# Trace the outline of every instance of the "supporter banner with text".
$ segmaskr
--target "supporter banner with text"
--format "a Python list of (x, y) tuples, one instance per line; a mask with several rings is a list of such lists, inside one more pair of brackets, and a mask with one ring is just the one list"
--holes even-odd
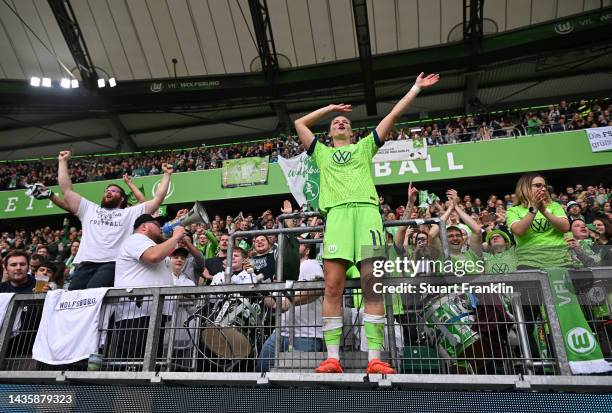
[(266, 184), (268, 175), (269, 156), (264, 157), (253, 157), (236, 159), (223, 161), (222, 170), (222, 184), (223, 188), (229, 188), (255, 185), (260, 184)]
[(427, 143), (425, 138), (421, 139), (411, 139), (385, 142), (374, 157), (372, 162), (403, 161), (421, 159), (427, 159), (428, 148)]
[[(612, 152), (593, 152), (585, 130), (505, 139), (494, 139), (489, 141), (428, 147), (427, 159), (382, 162), (372, 164), (375, 185), (382, 185), (463, 178), (470, 177), (595, 166), (608, 167), (612, 164)], [(223, 180), (222, 169), (177, 173), (173, 174), (165, 205), (203, 201), (256, 197), (284, 194), (291, 192), (279, 165), (272, 162), (269, 166), (268, 177), (266, 184), (231, 188), (223, 188), (219, 183)], [(38, 201), (25, 195), (25, 190), (0, 191), (0, 219), (8, 219), (65, 213), (48, 201)], [(94, 202), (100, 202), (105, 187), (111, 182), (126, 187), (121, 180), (74, 184), (74, 190)], [(161, 175), (133, 178), (134, 183), (142, 189), (146, 198), (151, 199), (161, 179)], [(56, 186), (52, 190), (59, 192)]]
[(590, 128), (585, 130), (585, 131), (593, 152), (610, 151), (612, 150), (612, 127), (602, 127), (598, 128)]

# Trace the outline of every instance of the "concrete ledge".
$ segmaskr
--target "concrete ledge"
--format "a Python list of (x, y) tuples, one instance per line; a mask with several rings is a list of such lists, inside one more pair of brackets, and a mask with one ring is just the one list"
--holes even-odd
[(319, 374), (312, 372), (270, 372), (263, 375), (259, 373), (208, 373), (164, 372), (156, 374), (151, 372), (27, 371), (0, 371), (0, 384), (66, 384), (76, 383), (100, 385), (151, 385), (178, 384), (191, 387), (198, 386), (214, 386), (249, 387), (274, 386), (298, 388), (345, 388), (362, 389), (393, 388), (409, 390), (422, 390), (511, 391), (563, 392), (608, 393), (612, 387), (612, 376), (575, 376), (463, 375), (429, 375), (425, 374), (367, 375), (363, 373)]
[(131, 384), (135, 385), (140, 384), (149, 384), (155, 380), (156, 373), (152, 372), (107, 372), (99, 371), (95, 372), (83, 371), (66, 371), (64, 375), (67, 381), (74, 382), (96, 384)]
[(505, 376), (499, 375), (494, 376), (490, 375), (440, 375), (418, 374), (399, 374), (397, 375), (390, 375), (386, 378), (391, 381), (393, 386), (397, 387), (415, 389), (440, 390), (511, 390), (515, 389), (516, 385), (521, 382), (521, 376), (515, 375), (509, 375)]
[(218, 373), (176, 372), (161, 372), (158, 375), (162, 382), (171, 383), (182, 383), (190, 386), (199, 385), (249, 385), (266, 384), (265, 381), (261, 381), (262, 376), (261, 373)]
[(389, 375), (384, 380), (382, 375), (367, 375), (364, 373), (324, 374), (320, 374), (312, 372), (270, 372), (265, 375), (271, 384), (298, 387), (332, 387), (369, 388), (382, 386), (389, 387)]
[(59, 371), (0, 371), (0, 383), (23, 384), (44, 384), (55, 383), (64, 379), (63, 372)]
[(590, 392), (610, 392), (612, 388), (612, 376), (524, 376), (524, 380), (530, 383), (532, 390), (543, 391), (567, 391)]

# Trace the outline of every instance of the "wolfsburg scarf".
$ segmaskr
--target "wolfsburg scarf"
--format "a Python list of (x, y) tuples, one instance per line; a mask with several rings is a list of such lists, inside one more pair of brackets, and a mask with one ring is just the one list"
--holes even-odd
[(551, 288), (556, 312), (559, 320), (569, 364), (573, 374), (605, 373), (612, 370), (609, 364), (604, 358), (597, 340), (586, 320), (574, 291), (573, 285), (566, 277), (566, 270), (561, 268), (546, 269)]

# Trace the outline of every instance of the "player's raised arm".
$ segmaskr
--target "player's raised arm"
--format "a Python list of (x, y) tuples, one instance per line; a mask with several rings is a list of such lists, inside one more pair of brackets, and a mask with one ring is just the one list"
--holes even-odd
[(310, 128), (320, 120), (327, 115), (334, 112), (350, 112), (352, 109), (351, 105), (343, 104), (332, 104), (316, 110), (296, 120), (294, 123), (297, 134), (300, 141), (307, 149), (311, 146), (312, 142), (315, 137)]
[(387, 136), (403, 113), (412, 103), (421, 90), (421, 89), (429, 87), (437, 83), (440, 79), (439, 74), (431, 74), (424, 77), (424, 73), (420, 73), (411, 89), (408, 92), (400, 101), (398, 101), (391, 111), (379, 124), (376, 128), (376, 131), (381, 142), (385, 141)]

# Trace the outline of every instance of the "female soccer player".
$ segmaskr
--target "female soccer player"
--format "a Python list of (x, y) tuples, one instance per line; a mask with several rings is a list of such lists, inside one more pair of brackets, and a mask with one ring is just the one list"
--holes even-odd
[(439, 75), (421, 73), (410, 90), (370, 134), (355, 144), (351, 143), (352, 132), (350, 120), (341, 115), (334, 117), (330, 123), (329, 136), (333, 142), (333, 148), (317, 142), (310, 128), (325, 116), (331, 113), (351, 112), (351, 104), (332, 104), (317, 110), (295, 121), (295, 126), (299, 139), (319, 166), (321, 187), (319, 201), (320, 210), (327, 218), (323, 247), (325, 289), (323, 307), (323, 331), (329, 357), (315, 371), (321, 373), (343, 373), (339, 360), (339, 350), (343, 323), (341, 303), (347, 268), (354, 264), (360, 267), (362, 289), (365, 300), (364, 324), (368, 343), (368, 374), (391, 374), (396, 372), (389, 364), (381, 361), (380, 356), (384, 338), (384, 309), (382, 297), (373, 291), (373, 286), (377, 280), (372, 275), (373, 259), (383, 257), (385, 236), (378, 207), (379, 199), (372, 178), (372, 159), (399, 118), (414, 100), (420, 91), (439, 82)]

